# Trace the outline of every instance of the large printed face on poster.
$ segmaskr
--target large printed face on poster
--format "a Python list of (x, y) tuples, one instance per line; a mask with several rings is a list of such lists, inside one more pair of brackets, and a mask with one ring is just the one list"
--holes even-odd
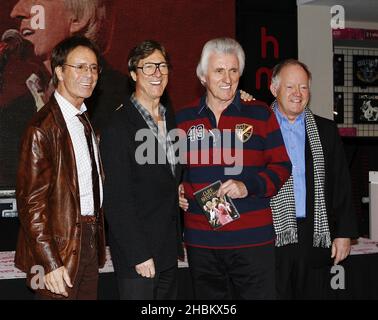
[(222, 36), (234, 37), (234, 1), (212, 0), (201, 1), (147, 0), (95, 0), (91, 1), (77, 0), (9, 0), (0, 2), (0, 64), (0, 189), (15, 188), (18, 148), (22, 134), (29, 120), (49, 99), (54, 90), (51, 81), (50, 55), (52, 49), (57, 43), (73, 34), (85, 35), (96, 41), (101, 47), (103, 71), (93, 95), (86, 103), (92, 116), (92, 120), (99, 129), (105, 124), (110, 112), (115, 109), (130, 93), (127, 65), (129, 51), (142, 40), (153, 39), (164, 45), (171, 59), (172, 68), (170, 72), (167, 90), (170, 101), (176, 109), (195, 99), (203, 90), (195, 74), (195, 69), (204, 43), (210, 39)]

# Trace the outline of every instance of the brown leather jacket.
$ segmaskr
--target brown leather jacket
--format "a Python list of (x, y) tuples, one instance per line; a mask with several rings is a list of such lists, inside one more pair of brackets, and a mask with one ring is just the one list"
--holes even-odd
[[(34, 116), (24, 134), (21, 145), (16, 192), (18, 212), (21, 225), (18, 240), (15, 258), (15, 266), (28, 274), (28, 283), (32, 277), (30, 273), (32, 266), (37, 265), (43, 266), (45, 274), (64, 265), (67, 269), (73, 283), (75, 280), (78, 268), (81, 246), (80, 200), (76, 165), (72, 143), (63, 115), (53, 95), (49, 102)], [(104, 217), (101, 209), (98, 225), (98, 251), (99, 267), (103, 267), (105, 260), (105, 250)], [(103, 177), (102, 164), (101, 171)]]

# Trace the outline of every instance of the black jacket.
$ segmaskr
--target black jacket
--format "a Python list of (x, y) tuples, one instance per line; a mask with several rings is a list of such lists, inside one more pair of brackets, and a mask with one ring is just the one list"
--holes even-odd
[[(153, 257), (157, 273), (176, 265), (178, 255), (182, 256), (181, 234), (178, 199), (178, 186), (181, 176), (181, 167), (176, 165), (176, 176), (172, 174), (168, 161), (164, 164), (156, 164), (158, 149), (164, 152), (141, 115), (131, 102), (127, 100), (123, 107), (113, 113), (106, 127), (102, 130), (100, 148), (102, 154), (105, 174), (104, 191), (104, 207), (105, 215), (109, 225), (109, 240), (113, 263), (116, 271), (120, 277), (136, 277), (135, 266)], [(139, 129), (147, 129), (152, 137), (153, 144), (149, 148), (154, 158), (154, 163), (138, 164), (135, 158), (136, 149), (145, 141), (135, 141), (135, 135)], [(168, 131), (176, 127), (172, 111), (168, 108), (166, 113), (167, 127)]]
[[(317, 126), (323, 150), (325, 165), (325, 197), (329, 226), (332, 240), (336, 238), (353, 238), (358, 237), (357, 222), (352, 200), (351, 185), (350, 175), (347, 161), (337, 127), (333, 121), (314, 115)], [(307, 219), (305, 236), (299, 239), (303, 249), (303, 254), (308, 256), (310, 263), (315, 266), (319, 266), (332, 263), (331, 257), (331, 249), (318, 248), (314, 248), (312, 244), (313, 240), (314, 198), (314, 174), (313, 161), (307, 134), (306, 136), (305, 156), (306, 162), (306, 211)]]

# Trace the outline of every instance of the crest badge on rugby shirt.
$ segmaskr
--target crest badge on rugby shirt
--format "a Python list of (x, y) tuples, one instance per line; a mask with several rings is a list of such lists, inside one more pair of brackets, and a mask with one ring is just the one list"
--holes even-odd
[(253, 131), (253, 125), (242, 123), (244, 124), (237, 124), (235, 127), (235, 132), (240, 141), (244, 143), (250, 139), (252, 135)]

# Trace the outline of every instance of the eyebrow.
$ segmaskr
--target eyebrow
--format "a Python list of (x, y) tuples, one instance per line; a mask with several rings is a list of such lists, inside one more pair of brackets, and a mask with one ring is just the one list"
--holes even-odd
[(143, 64), (169, 64), (165, 61), (157, 62), (148, 61)]
[[(79, 64), (77, 65), (81, 64), (94, 65), (98, 65), (98, 63), (94, 63), (82, 62), (70, 62), (72, 63)], [(68, 63), (68, 61), (65, 62)]]

